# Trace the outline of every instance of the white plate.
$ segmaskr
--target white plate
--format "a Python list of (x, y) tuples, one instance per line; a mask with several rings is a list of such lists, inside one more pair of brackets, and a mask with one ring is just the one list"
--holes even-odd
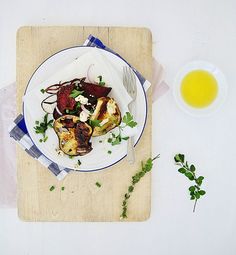
[[(212, 113), (216, 111), (222, 105), (225, 100), (227, 92), (227, 85), (225, 77), (221, 71), (216, 67), (212, 64), (205, 61), (195, 61), (189, 63), (182, 68), (178, 73), (174, 81), (173, 94), (176, 102), (179, 107), (185, 112), (193, 116), (198, 117), (208, 116)], [(217, 82), (218, 86), (218, 93), (216, 98), (208, 107), (202, 108), (195, 108), (188, 105), (183, 99), (181, 95), (181, 88), (180, 90), (182, 79), (190, 72), (194, 70), (204, 70), (209, 72), (209, 73), (213, 75)]]
[[(27, 106), (27, 101), (23, 104), (23, 109), (26, 126), (29, 134), (34, 143), (38, 148), (47, 158), (56, 163), (61, 167), (68, 168), (80, 171), (95, 171), (103, 169), (115, 164), (126, 156), (127, 148), (127, 141), (122, 141), (121, 145), (112, 146), (106, 142), (109, 134), (91, 139), (93, 150), (85, 156), (80, 156), (70, 159), (67, 155), (59, 156), (56, 150), (58, 147), (58, 139), (53, 129), (47, 129), (48, 140), (44, 143), (38, 142), (41, 137), (34, 132), (35, 121), (38, 120), (36, 115), (32, 117), (32, 108), (37, 109), (35, 112), (40, 112), (41, 120), (45, 113), (38, 108), (42, 108), (39, 103), (34, 103)], [(38, 85), (42, 83), (58, 71), (66, 66), (82, 55), (90, 51), (94, 51), (95, 48), (91, 47), (78, 46), (64, 49), (48, 58), (36, 69), (28, 83), (25, 93), (26, 96), (35, 89)], [(136, 75), (137, 95), (135, 106), (134, 120), (138, 123), (136, 133), (134, 137), (135, 145), (138, 142), (142, 134), (146, 123), (147, 111), (147, 104), (146, 95), (142, 85)], [(116, 55), (105, 50), (96, 48), (101, 53), (105, 56), (108, 62), (115, 68), (116, 73), (122, 80), (122, 74), (123, 66), (127, 66), (127, 63)], [(78, 158), (81, 162), (79, 169), (76, 165)], [(39, 91), (39, 97), (42, 97), (41, 93)], [(108, 154), (109, 149), (112, 153)], [(98, 142), (102, 140), (102, 143)]]

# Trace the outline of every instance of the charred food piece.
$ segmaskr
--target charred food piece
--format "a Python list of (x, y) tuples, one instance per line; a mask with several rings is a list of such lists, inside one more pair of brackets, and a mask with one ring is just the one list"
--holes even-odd
[(65, 154), (73, 156), (82, 156), (88, 153), (92, 150), (92, 148), (90, 140), (92, 134), (92, 130), (91, 126), (86, 123), (82, 122), (79, 121), (79, 117), (78, 116), (70, 115), (64, 115), (56, 120), (54, 123), (54, 129), (58, 137), (59, 141), (59, 146), (60, 148)]
[(99, 126), (94, 127), (92, 136), (98, 136), (103, 135), (105, 134), (119, 125), (121, 121), (121, 113), (117, 104), (113, 98), (105, 97), (100, 97), (102, 98), (98, 98), (97, 103), (95, 110), (90, 119), (91, 121), (95, 120), (99, 120), (100, 122)]

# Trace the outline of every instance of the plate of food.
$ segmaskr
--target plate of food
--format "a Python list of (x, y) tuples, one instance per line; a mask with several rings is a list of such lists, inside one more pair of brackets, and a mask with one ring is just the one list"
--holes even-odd
[(112, 53), (102, 49), (91, 47), (79, 46), (61, 50), (44, 61), (35, 71), (29, 81), (23, 99), (23, 109), (24, 117), (28, 133), (33, 142), (42, 153), (50, 160), (57, 164), (61, 167), (79, 171), (95, 171), (103, 169), (115, 164), (125, 157), (127, 153), (127, 142), (130, 136), (134, 137), (135, 144), (137, 144), (142, 135), (145, 126), (147, 114), (147, 103), (146, 94), (140, 81), (136, 74), (137, 97), (135, 103), (134, 112), (130, 113), (128, 109), (128, 104), (132, 100), (123, 85), (122, 79), (123, 75), (123, 67), (128, 65), (123, 59)]

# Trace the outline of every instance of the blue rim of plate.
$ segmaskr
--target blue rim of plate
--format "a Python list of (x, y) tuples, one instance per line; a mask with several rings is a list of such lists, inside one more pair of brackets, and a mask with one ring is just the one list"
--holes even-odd
[[(103, 50), (112, 54), (119, 58), (131, 67), (136, 76), (140, 82), (142, 90), (144, 95), (145, 101), (145, 107), (146, 105), (145, 112), (145, 118), (143, 127), (141, 132), (134, 146), (136, 146), (141, 138), (144, 131), (144, 129), (146, 125), (148, 108), (147, 99), (146, 93), (142, 84), (134, 68), (124, 59), (114, 52), (112, 52), (108, 50), (96, 47), (99, 48), (97, 49)], [(67, 50), (75, 48), (94, 48), (94, 46), (90, 46), (83, 45), (79, 46), (74, 46), (65, 48), (53, 54), (44, 60), (35, 70), (31, 76), (29, 80), (25, 89), (24, 95), (26, 94), (27, 90), (28, 87), (34, 75), (38, 70), (47, 60), (60, 53)], [(89, 170), (77, 170), (69, 168), (65, 168), (67, 172), (73, 171), (80, 172), (94, 172), (104, 170), (116, 164), (126, 157), (128, 155), (126, 154), (118, 160), (111, 164), (107, 166), (100, 168)], [(41, 151), (38, 147), (36, 148), (49, 160), (57, 164), (57, 163), (50, 159), (43, 153)], [(22, 105), (23, 111), (23, 116), (25, 115), (24, 112), (24, 101)], [(33, 140), (30, 135), (28, 131), (28, 129), (27, 131), (30, 138), (33, 143), (34, 144)], [(26, 128), (27, 130), (27, 124), (25, 122)]]

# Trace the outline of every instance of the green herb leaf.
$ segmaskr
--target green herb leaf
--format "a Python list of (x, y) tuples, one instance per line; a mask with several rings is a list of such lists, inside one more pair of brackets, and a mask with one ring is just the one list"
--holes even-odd
[(192, 181), (193, 179), (194, 181), (194, 177), (192, 173), (190, 172), (186, 172), (185, 175), (188, 179)]
[(109, 150), (108, 151), (107, 153), (110, 154), (113, 152)]
[(44, 89), (39, 90), (42, 92), (40, 93), (43, 93), (44, 95), (45, 91)]
[(113, 139), (111, 143), (113, 145), (111, 146), (117, 145), (121, 143), (121, 138), (120, 134), (116, 136), (115, 139)]
[(98, 182), (96, 182), (95, 185), (100, 188), (102, 185)]
[(179, 154), (180, 161), (183, 163), (184, 163), (184, 158), (185, 158), (184, 154)]
[(193, 165), (190, 166), (190, 171), (194, 172), (195, 170), (195, 166)]
[(105, 85), (105, 83), (102, 79), (102, 78), (101, 74), (99, 77), (98, 75), (99, 81), (98, 85), (103, 86)]
[(181, 168), (177, 170), (181, 173), (186, 173), (186, 169), (185, 168)]
[(128, 112), (126, 112), (126, 113), (123, 117), (122, 122), (128, 126), (132, 128), (136, 126), (137, 124), (138, 123), (133, 120), (133, 116)]
[(176, 162), (181, 162), (181, 160), (179, 156), (179, 154), (176, 154), (174, 158), (175, 162), (178, 163)]
[(43, 122), (41, 122), (37, 120), (35, 122), (36, 126), (34, 127), (35, 133), (40, 134), (44, 135), (43, 136), (43, 138), (38, 141), (42, 142), (46, 142), (48, 138), (46, 135), (46, 130), (47, 132), (48, 127), (54, 127), (52, 126), (53, 120), (48, 121), (48, 112), (43, 118)]
[(81, 106), (81, 103), (80, 102), (76, 102), (76, 107), (77, 111)]
[(190, 186), (189, 189), (190, 192), (194, 192), (196, 188), (195, 186)]
[(61, 186), (61, 190), (64, 191), (65, 189), (64, 185), (62, 188)]
[(80, 167), (81, 164), (81, 161), (79, 160), (78, 159), (77, 163)]
[(96, 127), (100, 127), (101, 120), (91, 120), (90, 118), (89, 123), (89, 124), (92, 128)]
[(202, 182), (204, 178), (205, 177), (201, 176), (196, 179), (196, 183), (200, 186), (201, 186)]
[(201, 196), (205, 195), (207, 193), (203, 190), (200, 190), (198, 191)]
[(75, 89), (73, 90), (72, 91), (70, 95), (70, 97), (75, 98), (80, 95), (83, 94), (84, 91), (80, 91)]
[(50, 191), (53, 191), (55, 188), (55, 186), (51, 186), (50, 189)]
[(129, 186), (128, 190), (129, 192), (133, 192), (134, 188), (134, 186)]
[(200, 195), (198, 191), (196, 193), (195, 191), (195, 196), (198, 200), (200, 197)]

